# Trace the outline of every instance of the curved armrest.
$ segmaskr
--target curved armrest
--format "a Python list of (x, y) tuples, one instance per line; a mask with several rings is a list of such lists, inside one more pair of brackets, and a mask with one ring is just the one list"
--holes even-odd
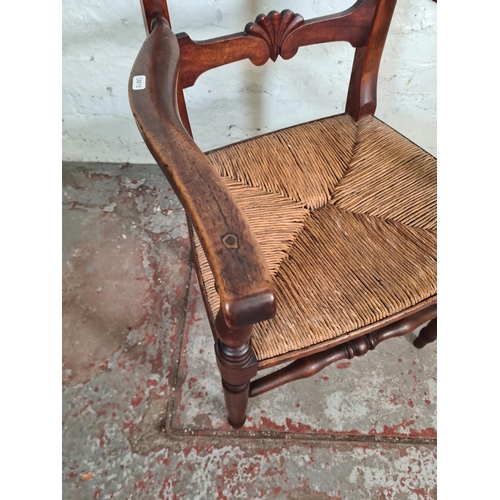
[(145, 142), (154, 158), (169, 181), (187, 212), (199, 237), (212, 270), (221, 302), (221, 308), (228, 328), (239, 328), (272, 318), (275, 313), (275, 303), (274, 290), (266, 263), (258, 242), (238, 207), (219, 176), (184, 128), (179, 117), (177, 105), (177, 89), (179, 50), (178, 41), (165, 20), (159, 19), (143, 45), (134, 64), (129, 81), (129, 98), (134, 117)]

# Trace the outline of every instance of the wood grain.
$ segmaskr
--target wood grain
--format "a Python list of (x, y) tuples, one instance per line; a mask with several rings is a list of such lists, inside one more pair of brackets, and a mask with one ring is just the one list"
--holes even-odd
[[(141, 49), (132, 70), (129, 85), (129, 98), (134, 117), (145, 142), (156, 161), (170, 182), (188, 213), (205, 251), (216, 281), (226, 323), (231, 327), (241, 327), (273, 317), (275, 313), (274, 289), (261, 249), (245, 219), (219, 176), (185, 130), (179, 117), (176, 88), (178, 73), (179, 47), (175, 36), (170, 29), (166, 20), (159, 19)], [(142, 90), (132, 90), (132, 80), (135, 75), (144, 75), (146, 79), (146, 88)], [(227, 245), (229, 234), (232, 243)]]
[(346, 112), (352, 116), (356, 121), (364, 116), (371, 115), (375, 113), (377, 102), (377, 83), (380, 64), (382, 54), (390, 24), (397, 0), (377, 0), (377, 3), (371, 28), (366, 44), (356, 49), (348, 92), (346, 107)]
[(369, 38), (371, 24), (378, 0), (358, 0), (352, 7), (342, 12), (305, 21), (301, 16), (287, 9), (281, 12), (273, 11), (266, 15), (260, 14), (255, 21), (247, 24), (243, 32), (203, 41), (194, 41), (185, 33), (178, 34), (181, 55), (180, 70), (180, 84), (184, 89), (192, 86), (200, 75), (211, 69), (247, 58), (257, 66), (264, 65), (269, 59), (276, 61), (279, 54), (284, 59), (291, 59), (301, 46), (337, 41), (347, 41), (354, 47), (363, 47)]

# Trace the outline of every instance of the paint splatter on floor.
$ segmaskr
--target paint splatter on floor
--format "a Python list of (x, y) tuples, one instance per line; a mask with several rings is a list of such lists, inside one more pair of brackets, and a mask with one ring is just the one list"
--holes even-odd
[(294, 383), (250, 401), (247, 425), (235, 432), (226, 423), (220, 381), (215, 363), (212, 338), (194, 273), (191, 268), (188, 232), (182, 207), (155, 165), (63, 164), (63, 498), (68, 499), (234, 499), (238, 498), (313, 499), (436, 499), (436, 346), (416, 351), (407, 338), (389, 340), (366, 357), (333, 365), (314, 377)]

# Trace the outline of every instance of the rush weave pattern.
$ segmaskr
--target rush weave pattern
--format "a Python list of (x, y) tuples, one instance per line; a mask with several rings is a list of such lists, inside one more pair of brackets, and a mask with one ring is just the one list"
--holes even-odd
[[(356, 123), (349, 115), (339, 115), (276, 132), (211, 152), (207, 156), (224, 180), (241, 208), (260, 243), (276, 287), (277, 316), (255, 326), (252, 341), (257, 358), (261, 360), (313, 345), (345, 334), (402, 311), (436, 294), (436, 159), (376, 118), (366, 117)], [(213, 316), (217, 313), (219, 302), (212, 275), (201, 245), (195, 235), (195, 245), (204, 287)]]

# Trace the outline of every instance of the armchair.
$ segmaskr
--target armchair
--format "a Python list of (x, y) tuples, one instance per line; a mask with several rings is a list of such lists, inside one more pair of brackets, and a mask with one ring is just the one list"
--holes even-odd
[[(436, 159), (374, 116), (379, 65), (396, 0), (359, 0), (343, 13), (307, 20), (289, 10), (260, 15), (242, 32), (196, 43), (186, 33), (173, 34), (165, 0), (141, 0), (147, 36), (132, 69), (129, 84), (130, 106), (144, 141), (185, 208), (191, 235), (193, 256), (213, 334), (217, 364), (220, 371), (229, 422), (235, 429), (244, 425), (248, 399), (292, 381), (312, 375), (335, 361), (363, 355), (388, 338), (404, 335), (427, 322), (414, 344), (419, 349), (436, 339), (437, 314), (436, 271)], [(258, 66), (271, 60), (292, 58), (301, 46), (345, 40), (356, 48), (344, 113), (261, 136), (203, 154), (193, 139), (183, 93), (205, 71), (246, 58)], [(286, 363), (286, 367), (257, 379), (260, 370)]]

